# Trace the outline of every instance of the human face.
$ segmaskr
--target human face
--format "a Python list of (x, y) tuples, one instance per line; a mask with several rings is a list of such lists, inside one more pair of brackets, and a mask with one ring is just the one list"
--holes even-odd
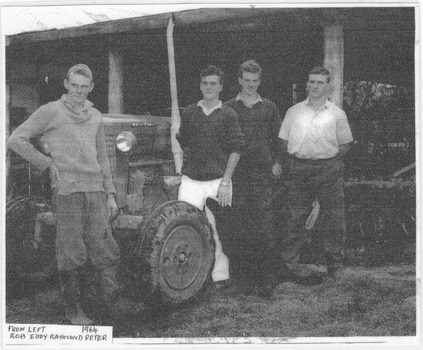
[(259, 73), (254, 73), (242, 71), (242, 79), (241, 77), (237, 78), (239, 79), (239, 84), (241, 85), (242, 89), (242, 93), (248, 96), (252, 96), (256, 94), (261, 81)]
[(88, 95), (93, 89), (94, 85), (90, 78), (84, 76), (79, 74), (71, 73), (69, 77), (64, 80), (64, 85), (68, 92), (68, 96), (72, 102), (76, 105), (83, 105)]
[(201, 78), (200, 89), (202, 91), (204, 100), (211, 101), (220, 99), (219, 98), (219, 93), (223, 90), (223, 86), (220, 82), (220, 77), (216, 75), (211, 75), (209, 76), (203, 77)]
[(311, 74), (307, 83), (307, 85), (309, 92), (309, 96), (315, 99), (318, 99), (326, 96), (329, 90), (328, 76), (326, 75), (315, 74)]

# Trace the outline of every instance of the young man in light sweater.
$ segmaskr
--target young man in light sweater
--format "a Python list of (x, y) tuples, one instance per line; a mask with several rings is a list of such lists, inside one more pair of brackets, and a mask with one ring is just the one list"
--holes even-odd
[[(119, 246), (113, 238), (109, 220), (117, 215), (118, 209), (114, 196), (116, 192), (112, 179), (106, 148), (102, 115), (87, 98), (94, 87), (93, 76), (89, 67), (81, 63), (70, 68), (64, 81), (64, 86), (67, 91), (59, 100), (45, 104), (38, 109), (22, 124), (18, 127), (8, 140), (8, 147), (32, 164), (43, 171), (48, 169), (53, 190), (52, 206), (56, 222), (56, 255), (66, 311), (65, 316), (72, 324), (87, 325), (93, 323), (82, 310), (81, 278), (86, 277), (86, 264), (89, 259), (99, 276), (101, 292), (110, 310), (116, 305), (119, 288), (116, 279), (116, 265), (120, 256)], [(48, 156), (40, 152), (30, 143), (30, 139), (42, 135), (50, 152)]]

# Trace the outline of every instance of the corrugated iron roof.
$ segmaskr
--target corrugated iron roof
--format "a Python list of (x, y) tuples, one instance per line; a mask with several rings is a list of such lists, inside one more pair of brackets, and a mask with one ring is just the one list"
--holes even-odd
[(99, 5), (93, 5), (89, 6), (44, 6), (22, 7), (5, 7), (1, 8), (2, 30), (5, 35), (9, 36), (29, 32), (76, 27), (84, 25), (127, 18), (141, 17), (155, 14), (199, 8), (201, 6), (187, 5), (115, 5), (111, 6)]

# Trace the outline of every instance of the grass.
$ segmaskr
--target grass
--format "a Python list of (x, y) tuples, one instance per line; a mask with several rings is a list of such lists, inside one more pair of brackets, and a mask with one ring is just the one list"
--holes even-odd
[[(402, 256), (396, 255), (393, 263), (389, 263), (385, 249), (385, 255), (371, 258), (365, 257), (349, 259), (350, 263), (336, 278), (328, 278), (323, 284), (315, 286), (303, 286), (290, 282), (279, 283), (271, 298), (262, 298), (244, 295), (234, 288), (225, 292), (218, 292), (211, 288), (206, 289), (205, 293), (186, 305), (170, 308), (158, 308), (147, 310), (136, 316), (111, 319), (94, 319), (97, 325), (112, 325), (115, 338), (202, 338), (206, 344), (216, 337), (258, 337), (265, 338), (267, 342), (279, 342), (285, 338), (308, 337), (367, 337), (416, 336), (416, 287), (414, 255), (404, 252)], [(24, 323), (65, 324), (57, 282), (53, 281), (48, 285), (21, 296), (7, 299), (6, 317), (7, 323)]]
[(416, 333), (416, 311), (410, 302), (416, 293), (416, 284), (414, 278), (392, 278), (388, 281), (380, 278), (372, 278), (371, 274), (363, 277), (360, 268), (349, 269), (335, 279), (329, 279), (322, 285), (307, 287), (288, 282), (279, 285), (270, 299), (264, 299), (252, 296), (245, 296), (232, 291), (225, 294), (207, 290), (203, 298), (181, 309), (168, 313), (163, 310), (154, 310), (153, 316), (146, 313), (130, 320), (126, 320), (125, 324), (119, 323), (119, 328), (124, 327), (126, 331), (122, 333), (115, 327), (115, 337), (169, 337), (188, 338), (221, 337), (275, 337), (279, 338), (298, 337), (414, 336)]

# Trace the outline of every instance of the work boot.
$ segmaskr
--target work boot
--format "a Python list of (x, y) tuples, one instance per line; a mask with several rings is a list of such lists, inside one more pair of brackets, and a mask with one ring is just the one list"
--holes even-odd
[(72, 270), (68, 271), (60, 271), (60, 278), (65, 308), (65, 318), (73, 325), (92, 325), (93, 321), (86, 316), (82, 308), (81, 303), (81, 295), (79, 286), (78, 275), (76, 270)]
[(78, 276), (80, 284), (80, 288), (83, 308), (85, 310), (90, 314), (94, 314), (101, 318), (107, 314), (101, 299), (100, 290), (100, 281), (99, 270), (95, 268), (90, 264), (86, 264), (78, 269)]
[(319, 266), (315, 264), (308, 264), (290, 263), (286, 265), (289, 271), (289, 279), (294, 282), (305, 285), (314, 285), (321, 284), (324, 280), (324, 278), (327, 274), (327, 270), (323, 266)]
[(327, 257), (327, 269), (329, 277), (336, 277), (337, 272), (343, 269), (344, 268), (343, 259), (339, 257), (334, 258), (332, 257)]
[(100, 282), (99, 273), (98, 269), (96, 269), (92, 266), (86, 264), (78, 269), (78, 276), (80, 283), (80, 288), (83, 299), (90, 303), (93, 302), (98, 302), (99, 298)]
[(99, 270), (102, 299), (104, 300), (108, 309), (108, 312), (110, 315), (115, 317), (123, 315), (133, 315), (138, 314), (141, 310), (145, 309), (145, 304), (132, 301), (122, 296), (122, 290), (117, 280), (116, 273), (116, 267), (112, 266)]

